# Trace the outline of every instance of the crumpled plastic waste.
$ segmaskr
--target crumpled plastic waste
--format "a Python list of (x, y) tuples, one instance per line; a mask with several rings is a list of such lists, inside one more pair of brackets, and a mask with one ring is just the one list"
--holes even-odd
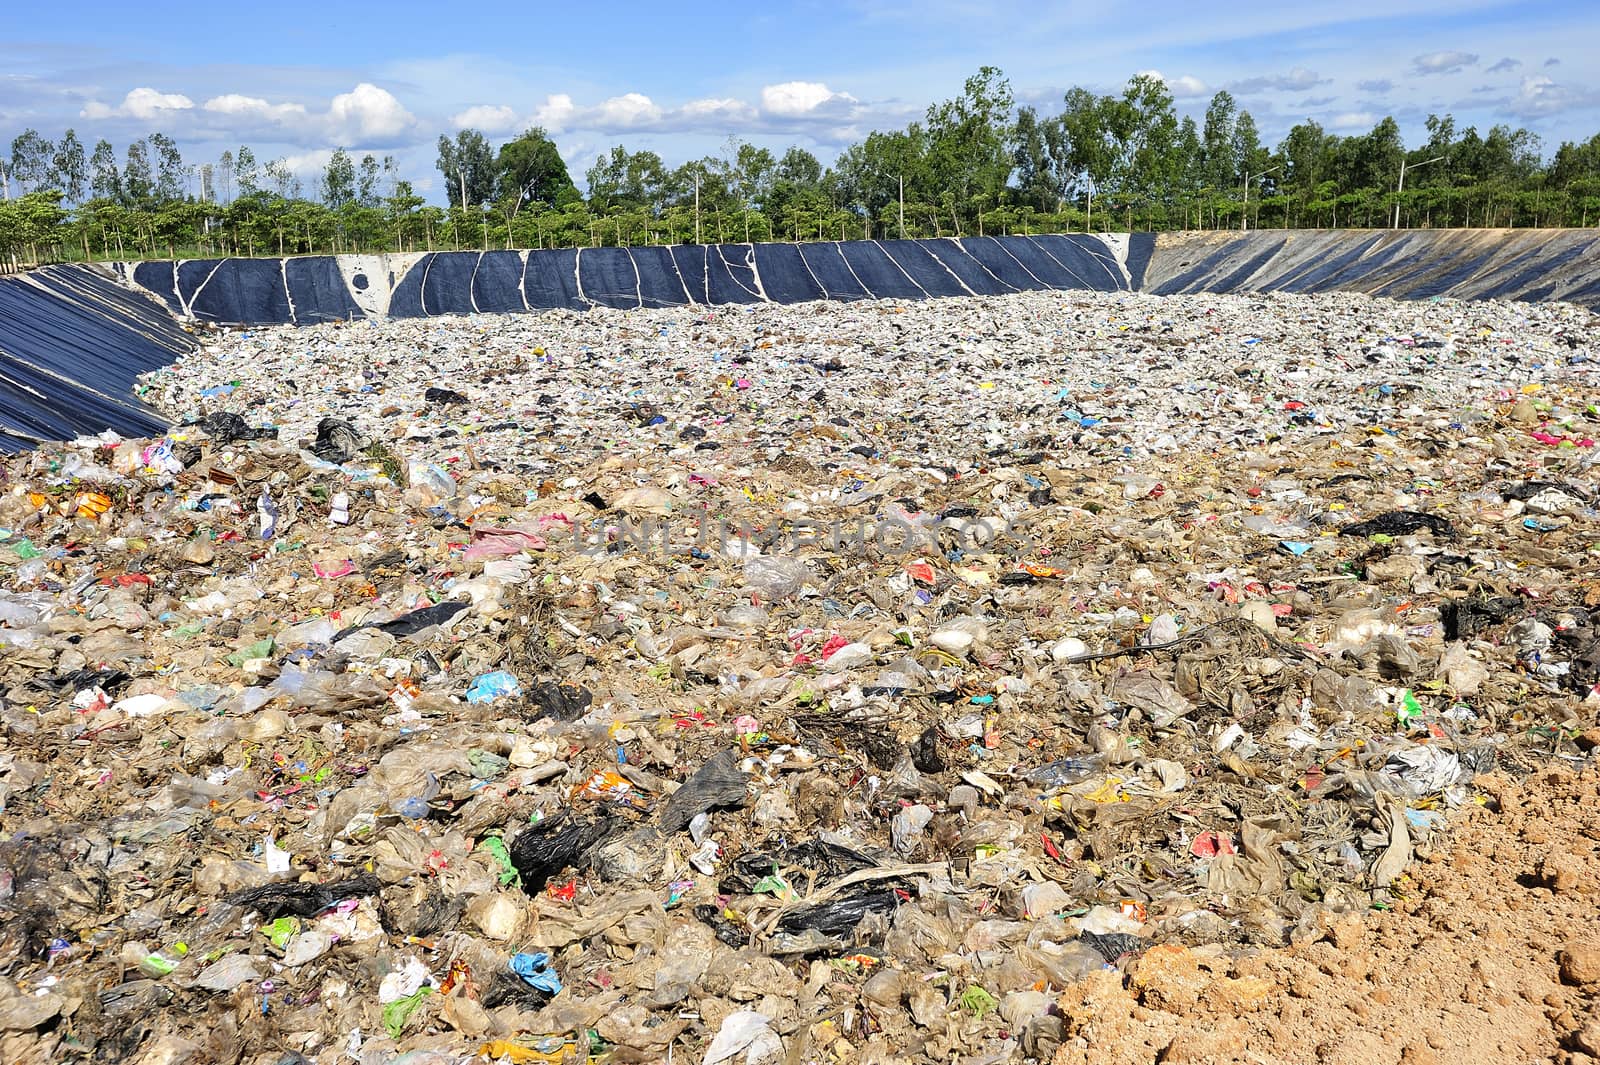
[(453, 1065), (481, 1059), (682, 1061), (1047, 1060), (1070, 1031), (1055, 1002), (1078, 981), (1116, 979), (1176, 943), (1238, 960), (1297, 941), (1335, 915), (1397, 905), (1417, 854), (1439, 853), (1463, 806), (1486, 801), (1483, 774), (1586, 764), (1600, 743), (1600, 589), (1591, 564), (1599, 512), (1593, 440), (1594, 314), (1565, 304), (1394, 303), (1359, 296), (1025, 293), (988, 300), (703, 308), (355, 323), (201, 334), (202, 352), (145, 377), (142, 396), (172, 420), (158, 439), (83, 438), (5, 458), (0, 486), (0, 926), (0, 990), (9, 1046), (30, 1059), (146, 1057), (163, 1037), (215, 1030), (253, 1057)]

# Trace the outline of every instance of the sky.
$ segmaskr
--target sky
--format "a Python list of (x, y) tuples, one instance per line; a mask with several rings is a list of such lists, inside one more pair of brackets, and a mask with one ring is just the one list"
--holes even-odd
[(188, 163), (214, 161), (226, 149), (248, 143), (261, 161), (282, 157), (311, 186), (334, 148), (393, 155), (419, 192), (441, 202), (444, 192), (435, 166), (437, 137), (470, 125), (498, 143), (533, 124), (549, 131), (578, 183), (598, 155), (616, 144), (658, 152), (669, 165), (725, 151), (733, 138), (779, 149), (799, 144), (827, 163), (872, 129), (898, 128), (961, 91), (963, 81), (985, 64), (1001, 68), (1019, 101), (1053, 113), (1071, 86), (1114, 92), (1135, 73), (1155, 72), (1168, 84), (1182, 113), (1200, 118), (1212, 93), (1225, 87), (1254, 115), (1266, 142), (1275, 145), (1293, 123), (1312, 118), (1334, 133), (1362, 133), (1387, 113), (1396, 117), (1409, 144), (1422, 141), (1427, 114), (1452, 112), (1460, 129), (1506, 123), (1539, 133), (1547, 157), (1564, 140), (1583, 140), (1600, 131), (1600, 23), (1592, 0), (1349, 0), (1317, 5), (1239, 0), (1220, 5), (1181, 0), (1032, 2), (1021, 0), (770, 0), (742, 5), (477, 1), (470, 5), (402, 0), (356, 4), (284, 0), (262, 5), (167, 0), (153, 6), (94, 0), (18, 3), (9, 4), (0, 35), (0, 145), (29, 127), (54, 140), (69, 126), (88, 147), (103, 136), (122, 154), (128, 141), (158, 131), (175, 137)]

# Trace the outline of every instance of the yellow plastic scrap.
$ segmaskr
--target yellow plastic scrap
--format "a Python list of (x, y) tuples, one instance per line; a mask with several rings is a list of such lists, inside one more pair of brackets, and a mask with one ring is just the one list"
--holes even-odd
[(113, 502), (110, 497), (100, 493), (89, 492), (80, 494), (76, 498), (76, 516), (84, 518), (97, 518), (106, 513), (111, 507)]
[(1096, 803), (1102, 804), (1116, 802), (1128, 802), (1130, 797), (1127, 792), (1122, 789), (1123, 782), (1120, 778), (1108, 777), (1101, 786), (1090, 792), (1086, 793), (1083, 797)]
[(479, 1056), (484, 1056), (493, 1061), (507, 1060), (516, 1065), (527, 1063), (558, 1063), (564, 1061), (568, 1047), (566, 1043), (553, 1052), (540, 1051), (505, 1040), (493, 1040), (482, 1045), (477, 1052)]

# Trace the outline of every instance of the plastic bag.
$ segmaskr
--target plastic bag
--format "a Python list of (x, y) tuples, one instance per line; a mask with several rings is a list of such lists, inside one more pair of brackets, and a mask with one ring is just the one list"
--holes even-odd
[(742, 804), (747, 798), (747, 775), (738, 769), (738, 753), (728, 749), (710, 759), (675, 791), (662, 807), (659, 822), (662, 833), (671, 834), (680, 831), (697, 815), (718, 807)]

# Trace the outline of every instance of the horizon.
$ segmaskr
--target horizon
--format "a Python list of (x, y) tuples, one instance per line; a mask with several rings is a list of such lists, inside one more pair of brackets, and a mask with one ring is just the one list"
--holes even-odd
[[(251, 15), (182, 1), (157, 25), (139, 24), (125, 8), (94, 0), (70, 11), (47, 7), (16, 12), (10, 42), (0, 43), (0, 129), (6, 140), (31, 128), (53, 141), (72, 128), (87, 146), (104, 137), (118, 149), (153, 132), (171, 135), (190, 165), (203, 165), (247, 144), (262, 161), (280, 158), (310, 186), (336, 149), (395, 156), (400, 174), (432, 203), (444, 203), (445, 187), (435, 165), (438, 135), (478, 128), (496, 145), (535, 125), (547, 128), (576, 183), (610, 147), (656, 152), (670, 166), (723, 151), (734, 139), (777, 150), (798, 145), (827, 166), (870, 131), (901, 128), (947, 98), (982, 64), (996, 65), (1010, 81), (1018, 103), (1055, 115), (1068, 87), (1115, 93), (1138, 73), (1156, 73), (1175, 97), (1178, 114), (1200, 120), (1214, 92), (1226, 88), (1256, 120), (1266, 144), (1277, 145), (1292, 124), (1311, 118), (1333, 135), (1361, 134), (1393, 115), (1408, 146), (1424, 140), (1427, 114), (1453, 114), (1460, 130), (1506, 124), (1536, 133), (1546, 160), (1563, 140), (1584, 141), (1600, 127), (1600, 78), (1583, 68), (1600, 35), (1576, 3), (1446, 3), (1436, 0), (1344, 4), (1337, 12), (1284, 11), (1251, 1), (1226, 22), (1162, 0), (1133, 35), (1110, 5), (1081, 5), (1031, 17), (1017, 4), (993, 11), (957, 1), (911, 6), (874, 0), (838, 5), (790, 2), (747, 14), (674, 15), (628, 3), (612, 22), (639, 26), (639, 33), (601, 40), (579, 11), (533, 13), (493, 0), (439, 51), (416, 49), (417, 14), (451, 25), (424, 4), (399, 3), (377, 21), (290, 0), (265, 28)], [(588, 43), (589, 62), (523, 62), (517, 53), (552, 37)], [(237, 42), (241, 62), (222, 65), (207, 40)], [(1054, 59), (1086, 37), (1096, 46), (1067, 66)], [(162, 55), (159, 60), (125, 58), (130, 52)]]

